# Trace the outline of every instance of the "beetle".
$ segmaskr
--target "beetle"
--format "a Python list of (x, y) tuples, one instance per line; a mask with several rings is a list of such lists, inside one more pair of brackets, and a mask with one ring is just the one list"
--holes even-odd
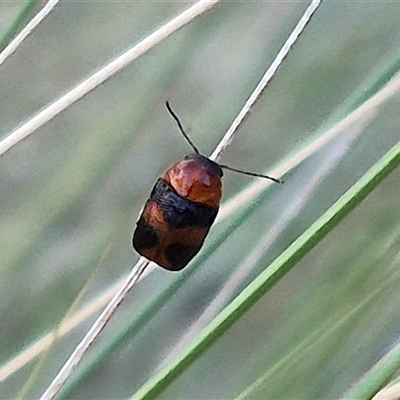
[(166, 101), (166, 106), (169, 112), (176, 122), (181, 132), (194, 151), (168, 169), (164, 174), (155, 184), (140, 216), (134, 231), (132, 243), (135, 250), (142, 256), (164, 268), (171, 271), (178, 271), (184, 268), (200, 250), (209, 231), (218, 213), (222, 194), (222, 186), (223, 168), (253, 176), (265, 178), (281, 184), (281, 181), (272, 177), (255, 173), (238, 170), (225, 165), (221, 165), (201, 154), (185, 132), (179, 119)]

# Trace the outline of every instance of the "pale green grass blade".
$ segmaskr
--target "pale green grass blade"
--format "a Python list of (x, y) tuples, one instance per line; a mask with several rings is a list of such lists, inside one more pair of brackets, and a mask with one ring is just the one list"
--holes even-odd
[(4, 50), (4, 49), (15, 36), (19, 32), (29, 19), (32, 15), (35, 8), (40, 2), (40, 0), (30, 0), (21, 4), (20, 7), (21, 7), (19, 12), (14, 19), (5, 30), (0, 38), (0, 52)]
[[(307, 337), (284, 357), (279, 360), (276, 364), (264, 371), (264, 373), (241, 393), (235, 399), (240, 400), (259, 396), (258, 389), (262, 394), (262, 387), (267, 384), (276, 375), (283, 372), (296, 362), (298, 358), (305, 358), (310, 351), (320, 342), (328, 341), (332, 340), (341, 328), (359, 313), (364, 313), (366, 308), (368, 307), (392, 285), (396, 284), (395, 279), (399, 278), (400, 270), (387, 278), (378, 286), (361, 302), (357, 304), (346, 313), (339, 312), (331, 317), (326, 322)], [(350, 392), (346, 394), (343, 398), (354, 399), (363, 399), (372, 397), (382, 385), (393, 373), (397, 371), (392, 363), (390, 368), (386, 361), (389, 361), (389, 357), (385, 356), (369, 375), (371, 378), (368, 385), (363, 383), (368, 379), (364, 380)], [(376, 248), (372, 248), (366, 255), (364, 262), (376, 255)], [(383, 237), (381, 241), (381, 248), (392, 238)], [(378, 371), (383, 364), (386, 364), (385, 371), (381, 370), (382, 374)], [(398, 258), (394, 263), (396, 266)]]
[(397, 378), (390, 383), (387, 387), (385, 387), (378, 392), (373, 398), (373, 400), (396, 400), (399, 398), (400, 394), (400, 386), (398, 376), (397, 377)]
[(22, 125), (11, 132), (4, 138), (0, 142), (0, 155), (4, 154), (54, 118), (59, 114), (112, 77), (118, 74), (130, 64), (174, 33), (217, 4), (220, 0), (216, 0), (208, 1), (200, 0), (181, 14), (148, 36), (141, 42), (135, 45), (127, 51), (116, 58), (70, 90), (66, 94), (50, 104)]
[(380, 390), (385, 386), (390, 383), (393, 378), (398, 376), (400, 368), (400, 345), (398, 344), (392, 349), (367, 372), (364, 377), (351, 388), (343, 397), (343, 399), (350, 400), (355, 400), (370, 399)]

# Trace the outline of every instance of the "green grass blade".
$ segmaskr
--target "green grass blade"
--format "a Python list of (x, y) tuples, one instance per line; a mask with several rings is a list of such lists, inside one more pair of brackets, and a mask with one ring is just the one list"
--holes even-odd
[[(324, 342), (328, 343), (340, 335), (340, 331), (346, 323), (350, 323), (352, 319), (357, 318), (357, 314), (362, 314), (375, 302), (384, 295), (384, 292), (389, 290), (390, 286), (396, 285), (396, 279), (399, 275), (400, 271), (386, 277), (383, 282), (367, 295), (363, 301), (354, 305), (346, 312), (342, 313), (342, 310), (335, 314), (309, 335), (305, 336), (303, 341), (290, 350), (287, 355), (279, 359), (272, 367), (268, 365), (264, 372), (253, 382), (244, 389), (235, 399), (242, 400), (259, 396), (263, 386), (284, 370), (288, 370), (291, 365), (297, 362), (300, 358), (304, 358), (311, 354), (313, 348)], [(370, 398), (383, 384), (383, 379), (387, 382), (396, 370), (400, 367), (399, 358), (394, 362), (394, 355), (391, 360), (383, 361), (387, 364), (390, 362), (383, 371), (371, 371), (371, 381), (368, 385), (363, 380), (350, 394), (345, 396), (346, 400)], [(391, 239), (385, 236), (377, 240), (378, 248), (369, 248), (367, 252), (363, 258), (365, 263), (374, 258), (377, 252), (384, 253), (385, 244)], [(393, 263), (397, 265), (398, 256)], [(399, 350), (397, 349), (397, 355), (399, 355)], [(360, 389), (360, 393), (356, 392)]]
[(377, 186), (381, 181), (393, 171), (400, 162), (400, 141), (388, 152), (325, 213), (288, 248), (262, 273), (229, 305), (223, 310), (179, 356), (168, 365), (163, 368), (138, 391), (132, 398), (137, 399), (148, 399), (153, 398), (160, 393), (190, 364), (227, 330), (249, 309), (282, 277), (303, 257), (318, 243)]
[(4, 49), (11, 41), (25, 24), (31, 16), (33, 11), (37, 5), (41, 1), (37, 0), (29, 0), (26, 4), (22, 6), (20, 11), (13, 21), (11, 23), (4, 33), (0, 39), (0, 52), (4, 50)]
[(394, 378), (400, 369), (400, 344), (398, 344), (387, 354), (369, 371), (365, 375), (352, 389), (347, 392), (343, 399), (348, 400), (358, 400), (371, 399), (374, 395)]

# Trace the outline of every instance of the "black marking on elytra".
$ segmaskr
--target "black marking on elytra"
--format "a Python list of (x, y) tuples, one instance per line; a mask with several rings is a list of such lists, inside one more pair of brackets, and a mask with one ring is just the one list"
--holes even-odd
[(178, 228), (182, 228), (191, 226), (210, 227), (214, 221), (218, 213), (218, 209), (201, 203), (195, 203), (182, 197), (168, 184), (161, 178), (159, 178), (152, 190), (150, 198), (158, 204), (162, 210), (165, 220), (170, 227)]
[(166, 258), (170, 261), (171, 265), (171, 270), (177, 271), (183, 269), (189, 262), (199, 251), (203, 244), (197, 245), (189, 245), (189, 246), (178, 244), (171, 244), (166, 250)]
[(153, 227), (146, 223), (142, 216), (137, 223), (137, 227), (134, 233), (132, 243), (134, 248), (140, 253), (139, 249), (148, 249), (153, 247), (158, 244), (159, 240), (158, 235), (156, 231)]

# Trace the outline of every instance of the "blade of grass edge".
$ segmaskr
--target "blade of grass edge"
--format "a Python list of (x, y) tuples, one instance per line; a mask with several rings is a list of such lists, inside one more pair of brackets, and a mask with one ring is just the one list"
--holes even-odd
[(379, 391), (372, 399), (373, 400), (395, 400), (399, 399), (400, 395), (400, 383), (398, 382), (399, 378), (398, 376), (397, 378), (393, 379), (390, 386), (388, 386)]
[(376, 394), (394, 378), (400, 369), (400, 343), (399, 343), (383, 357), (343, 396), (343, 400), (359, 400), (372, 399), (375, 394)]
[(8, 134), (0, 141), (0, 156), (8, 151), (17, 144), (33, 133), (60, 113), (98, 87), (110, 78), (116, 75), (142, 55), (177, 31), (185, 26), (201, 15), (210, 10), (223, 0), (200, 0), (171, 20), (160, 27), (141, 41), (110, 62), (62, 96), (41, 110), (37, 114)]
[(153, 398), (160, 393), (177, 377), (183, 372), (185, 368), (207, 349), (225, 332), (271, 288), (283, 276), (318, 243), (377, 186), (381, 181), (393, 171), (400, 162), (400, 141), (391, 149), (361, 178), (289, 247), (277, 258), (273, 261), (267, 269), (263, 272), (229, 305), (210, 323), (176, 359), (161, 369), (133, 395), (131, 399), (148, 399)]
[[(292, 364), (295, 364), (301, 358), (307, 357), (308, 352), (326, 340), (331, 340), (328, 338), (338, 335), (338, 331), (347, 323), (359, 313), (364, 313), (367, 308), (387, 291), (391, 285), (396, 285), (400, 274), (400, 269), (393, 274), (389, 274), (374, 290), (370, 291), (362, 301), (355, 304), (344, 313), (340, 310), (329, 318), (313, 332), (305, 337), (303, 341), (293, 348), (288, 353), (272, 366), (268, 366), (263, 373), (244, 389), (239, 395), (235, 396), (235, 400), (243, 400), (251, 398), (257, 398), (257, 390), (262, 390), (262, 386), (269, 380), (273, 379), (274, 375), (281, 373)], [(382, 257), (387, 251), (386, 246), (392, 235), (386, 235), (377, 239), (377, 245), (373, 248), (369, 248), (363, 259), (366, 263), (376, 256), (377, 248)], [(391, 263), (398, 265), (399, 258), (397, 257)]]
[(25, 5), (21, 6), (20, 12), (16, 15), (15, 19), (11, 22), (0, 40), (0, 52), (4, 50), (4, 49), (11, 41), (20, 30), (25, 24), (32, 14), (35, 8), (41, 0), (29, 0)]

